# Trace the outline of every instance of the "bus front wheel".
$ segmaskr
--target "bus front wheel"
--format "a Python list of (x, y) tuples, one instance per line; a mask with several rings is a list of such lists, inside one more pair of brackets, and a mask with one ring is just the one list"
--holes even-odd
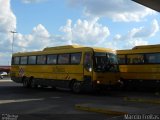
[(80, 93), (81, 91), (82, 86), (81, 82), (75, 81), (72, 85), (72, 91), (75, 93)]

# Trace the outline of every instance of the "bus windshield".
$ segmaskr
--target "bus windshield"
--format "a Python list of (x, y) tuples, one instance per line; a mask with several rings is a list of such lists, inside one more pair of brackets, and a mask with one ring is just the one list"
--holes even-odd
[(94, 68), (95, 72), (116, 72), (120, 71), (118, 69), (118, 65), (117, 56), (114, 54), (113, 53), (95, 52), (94, 57)]

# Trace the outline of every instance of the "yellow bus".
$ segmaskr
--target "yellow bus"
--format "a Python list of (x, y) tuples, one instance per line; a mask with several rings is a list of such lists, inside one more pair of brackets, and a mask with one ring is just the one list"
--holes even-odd
[(48, 86), (64, 88), (70, 88), (73, 92), (78, 93), (82, 91), (91, 91), (89, 90), (104, 88), (108, 86), (112, 86), (116, 85), (119, 79), (118, 63), (116, 53), (116, 51), (110, 49), (98, 48), (86, 47), (75, 45), (67, 45), (69, 46), (64, 46), (52, 47), (46, 48), (41, 51), (30, 52), (18, 53), (14, 53), (12, 57), (11, 74), (11, 79), (16, 82), (19, 83), (23, 83), (24, 88), (25, 87), (36, 87), (40, 85), (41, 86)]
[(118, 59), (119, 63), (120, 74), (120, 78), (124, 85), (124, 86), (133, 87), (141, 87), (160, 88), (160, 45), (145, 45), (143, 46), (136, 46), (131, 49), (125, 50), (117, 50)]

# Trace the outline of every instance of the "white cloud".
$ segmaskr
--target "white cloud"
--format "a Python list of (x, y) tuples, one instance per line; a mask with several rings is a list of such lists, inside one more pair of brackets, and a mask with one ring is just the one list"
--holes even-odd
[(155, 18), (152, 22), (150, 27), (148, 28), (142, 27), (137, 29), (133, 29), (131, 35), (132, 33), (135, 38), (138, 37), (136, 38), (141, 37), (152, 37), (159, 31), (159, 27), (158, 22)]
[(75, 6), (77, 5), (85, 7), (84, 8), (84, 14), (88, 16), (105, 17), (111, 18), (112, 20), (117, 21), (123, 21), (127, 22), (134, 21), (139, 21), (143, 18), (149, 15), (151, 15), (155, 13), (154, 11), (148, 8), (133, 2), (134, 1), (128, 0), (69, 0), (70, 5)]
[(130, 31), (128, 35), (131, 37), (138, 38), (142, 38), (153, 37), (158, 31), (159, 33), (159, 28), (158, 21), (155, 19), (154, 19), (151, 24), (150, 26), (146, 27), (135, 28)]
[(36, 50), (41, 49), (49, 45), (51, 41), (50, 41), (51, 39), (50, 34), (43, 25), (39, 24), (39, 25), (36, 26), (38, 27), (34, 27), (31, 34), (25, 35), (23, 35), (19, 33), (16, 35), (15, 36), (15, 43), (14, 45), (16, 50), (15, 51), (21, 50), (19, 49), (21, 48), (24, 52), (24, 50), (27, 51)]
[(67, 21), (66, 25), (61, 27), (60, 30), (65, 33), (64, 36), (64, 38), (70, 40), (70, 43), (74, 44), (91, 45), (96, 45), (97, 43), (98, 42), (106, 40), (106, 39), (110, 34), (109, 29), (105, 26), (101, 25), (103, 24), (98, 23), (98, 18), (91, 20), (82, 20), (78, 19), (76, 23), (72, 25), (72, 21), (70, 20)]
[[(11, 9), (10, 2), (10, 0), (0, 0), (0, 37), (0, 64), (8, 64), (8, 60), (9, 62), (11, 58), (11, 51), (12, 37), (13, 37), (10, 31), (16, 30), (16, 18), (14, 14)], [(50, 35), (48, 31), (47, 31), (43, 25), (40, 24), (36, 27), (34, 27), (32, 32), (30, 33), (32, 34), (24, 35), (20, 33), (16, 33), (15, 35), (14, 44), (13, 43), (14, 48), (14, 52), (19, 51), (34, 50), (38, 50), (47, 46), (48, 45), (50, 45)]]
[[(1, 53), (0, 64), (1, 64), (6, 61), (5, 58), (9, 58), (5, 55), (9, 55), (10, 58), (9, 52), (11, 52), (11, 42), (12, 34), (10, 32), (11, 30), (15, 30), (16, 28), (16, 18), (12, 11), (10, 7), (10, 0), (0, 0), (0, 12), (1, 10), (0, 15), (0, 55)], [(6, 64), (8, 64), (7, 62)]]
[(83, 20), (79, 19), (75, 24), (72, 24), (72, 20), (67, 20), (66, 25), (59, 28), (62, 33), (63, 34), (59, 35), (50, 34), (44, 26), (40, 24), (33, 28), (32, 32), (30, 34), (26, 35), (24, 35), (20, 33), (15, 34), (14, 48), (14, 52), (21, 51), (26, 51), (39, 50), (44, 48), (45, 47), (56, 46), (72, 44), (79, 44), (89, 46), (96, 46), (97, 44), (102, 42), (105, 41), (110, 34), (110, 33), (107, 27), (102, 25), (98, 23), (98, 17), (97, 19), (91, 20)]
[(134, 46), (140, 45), (144, 45), (148, 44), (148, 40), (146, 39), (148, 39), (155, 36), (158, 31), (159, 33), (159, 25), (157, 20), (155, 19), (154, 19), (151, 24), (150, 26), (144, 27), (134, 28), (127, 33), (128, 34), (122, 35), (119, 34), (115, 35), (115, 36), (113, 40), (114, 41), (118, 44), (116, 45), (123, 44), (123, 48), (130, 48)]
[(44, 38), (42, 37), (46, 38), (50, 37), (50, 34), (49, 33), (43, 25), (40, 24), (36, 27), (34, 27), (32, 33), (34, 36), (40, 37)]
[(0, 15), (0, 33), (5, 33), (10, 31), (11, 30), (15, 29), (16, 27), (16, 18), (11, 9), (10, 8), (10, 0), (0, 0), (0, 12), (1, 10)]
[(46, 47), (56, 46), (60, 45), (64, 45), (69, 44), (68, 39), (64, 39), (66, 38), (62, 35), (53, 35), (49, 33), (45, 27), (41, 24), (40, 24), (33, 28), (33, 29), (31, 33), (26, 35), (20, 34), (22, 33), (17, 33), (15, 36), (14, 50), (15, 52), (20, 51), (30, 51), (41, 50)]
[(160, 29), (159, 26), (158, 22), (155, 18), (152, 23), (152, 25), (150, 29), (150, 34), (151, 32), (150, 37), (156, 36), (154, 35), (158, 32), (159, 32)]
[(48, 0), (21, 0), (22, 2), (26, 4), (33, 3), (38, 3), (43, 2)]

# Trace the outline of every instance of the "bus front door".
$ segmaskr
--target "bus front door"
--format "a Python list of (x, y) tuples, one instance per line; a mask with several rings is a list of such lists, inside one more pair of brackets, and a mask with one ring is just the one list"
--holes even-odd
[(87, 87), (87, 91), (89, 88), (89, 91), (92, 86), (92, 81), (93, 77), (92, 79), (93, 73), (93, 57), (91, 56), (93, 56), (92, 52), (85, 52), (84, 55), (84, 88), (86, 89)]

